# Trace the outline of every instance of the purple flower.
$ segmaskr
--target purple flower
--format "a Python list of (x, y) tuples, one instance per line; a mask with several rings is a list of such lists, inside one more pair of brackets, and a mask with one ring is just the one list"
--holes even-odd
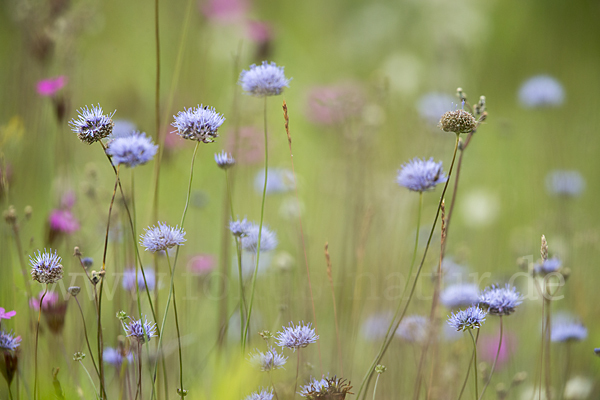
[(420, 315), (411, 315), (404, 317), (395, 333), (396, 336), (401, 338), (406, 341), (411, 342), (421, 342), (427, 337), (429, 322), (427, 317)]
[(227, 153), (224, 150), (220, 153), (215, 153), (214, 158), (217, 165), (219, 167), (222, 169), (227, 169), (235, 165), (235, 160), (231, 155)]
[(268, 391), (264, 389), (259, 392), (252, 393), (252, 394), (248, 396), (243, 400), (272, 400), (274, 396), (273, 392), (272, 391)]
[(114, 125), (112, 118), (115, 112), (104, 116), (102, 108), (99, 104), (98, 106), (92, 106), (91, 110), (86, 106), (78, 110), (79, 115), (78, 119), (73, 119), (68, 123), (71, 125), (72, 131), (76, 133), (81, 141), (92, 144), (110, 135)]
[(482, 324), (485, 320), (487, 313), (483, 310), (477, 306), (471, 306), (465, 310), (461, 310), (456, 313), (452, 313), (452, 314), (448, 319), (448, 324), (458, 331), (463, 331), (471, 329), (476, 329), (480, 328)]
[(16, 311), (12, 311), (6, 312), (4, 308), (0, 307), (0, 322), (2, 318), (3, 319), (9, 319), (16, 315)]
[(186, 232), (176, 226), (172, 227), (158, 221), (158, 227), (153, 226), (146, 228), (145, 233), (141, 237), (141, 245), (145, 247), (145, 250), (151, 252), (164, 251), (177, 245), (182, 245), (186, 240), (184, 237)]
[(103, 361), (108, 364), (115, 366), (116, 368), (120, 368), (124, 360), (129, 364), (133, 362), (133, 356), (130, 352), (125, 356), (122, 351), (110, 347), (104, 348), (103, 357)]
[(306, 324), (306, 326), (303, 321), (296, 326), (290, 322), (289, 327), (283, 327), (283, 331), (278, 332), (274, 337), (277, 341), (277, 345), (283, 348), (284, 347), (295, 350), (297, 349), (306, 347), (310, 344), (315, 343), (319, 336), (315, 334), (315, 329), (311, 327), (310, 323)]
[(132, 337), (136, 339), (141, 343), (145, 343), (146, 341), (150, 341), (151, 338), (156, 336), (156, 324), (148, 322), (147, 319), (132, 320), (130, 316), (130, 321), (128, 324), (124, 324), (123, 327), (128, 337)]
[(62, 259), (56, 253), (51, 253), (52, 249), (50, 249), (50, 252), (45, 251), (42, 253), (38, 249), (38, 254), (33, 257), (30, 256), (30, 263), (32, 268), (31, 273), (32, 278), (40, 283), (54, 283), (62, 279), (63, 274)]
[(50, 78), (42, 80), (37, 83), (37, 91), (40, 96), (48, 97), (53, 96), (61, 89), (66, 85), (67, 79), (65, 76), (59, 76), (55, 78)]
[(56, 232), (63, 233), (68, 235), (73, 233), (79, 230), (80, 226), (78, 221), (71, 212), (70, 210), (64, 209), (55, 209), (50, 213), (49, 220), (49, 224), (51, 229)]
[[(144, 281), (144, 277), (141, 271), (137, 271), (137, 284), (140, 290), (146, 290), (146, 283), (148, 284), (148, 290), (153, 290), (155, 287), (155, 273), (153, 269), (145, 269), (144, 271), (146, 279), (146, 282)], [(136, 290), (136, 270), (132, 268), (124, 271), (123, 280), (122, 285), (125, 290), (132, 291)]]
[(263, 225), (262, 229), (259, 230), (259, 225), (255, 224), (252, 224), (241, 239), (242, 248), (246, 251), (257, 254), (259, 245), (259, 231), (261, 232), (260, 237), (260, 251), (265, 252), (273, 250), (277, 247), (278, 242), (276, 233), (272, 231), (267, 227)]
[(506, 316), (511, 314), (515, 311), (516, 307), (522, 303), (522, 299), (520, 293), (516, 291), (515, 287), (506, 284), (504, 288), (494, 285), (483, 290), (479, 298), (479, 305), (486, 310), (491, 315), (502, 316)]
[(276, 369), (283, 368), (288, 358), (280, 354), (273, 348), (269, 347), (269, 349), (264, 353), (257, 350), (253, 353), (250, 354), (250, 363), (256, 366), (262, 371), (270, 371)]
[(440, 293), (440, 302), (448, 308), (452, 309), (471, 306), (479, 301), (479, 288), (474, 284), (455, 284), (447, 287)]
[(216, 112), (214, 108), (207, 106), (200, 105), (195, 108), (184, 109), (184, 111), (179, 113), (174, 117), (175, 121), (171, 125), (176, 128), (176, 133), (183, 138), (205, 143), (212, 143), (218, 136), (218, 130), (225, 120), (223, 116)]
[(279, 67), (273, 62), (269, 63), (264, 60), (261, 65), (251, 65), (249, 70), (243, 70), (240, 75), (238, 83), (246, 93), (256, 97), (263, 97), (277, 95), (281, 94), (284, 88), (289, 86), (290, 79), (287, 79), (284, 74), (284, 67)]
[(581, 341), (587, 338), (587, 329), (581, 322), (577, 321), (560, 321), (552, 324), (551, 339), (552, 342), (570, 342)]
[(397, 180), (398, 184), (407, 188), (412, 191), (421, 192), (434, 189), (437, 184), (446, 182), (447, 178), (443, 173), (442, 162), (435, 163), (431, 157), (429, 160), (415, 158), (402, 166), (401, 170), (398, 171)]
[(548, 75), (538, 75), (529, 79), (523, 84), (519, 90), (519, 99), (523, 107), (527, 108), (550, 107), (557, 107), (563, 104), (565, 95), (564, 90), (560, 82)]
[(138, 165), (144, 164), (151, 160), (157, 152), (158, 146), (153, 143), (151, 139), (146, 136), (145, 133), (133, 132), (131, 135), (114, 139), (109, 144), (106, 152), (111, 158), (114, 165), (124, 164), (129, 167), (134, 167)]
[(585, 180), (579, 172), (575, 170), (553, 170), (546, 177), (546, 187), (548, 192), (553, 195), (568, 197), (578, 197), (584, 191), (586, 184)]
[(10, 332), (0, 331), (0, 349), (7, 351), (15, 351), (20, 344), (21, 340), (20, 336), (16, 337)]

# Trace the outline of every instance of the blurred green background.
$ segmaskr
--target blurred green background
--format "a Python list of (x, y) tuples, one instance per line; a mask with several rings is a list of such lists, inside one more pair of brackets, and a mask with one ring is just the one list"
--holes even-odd
[[(217, 352), (219, 288), (218, 278), (184, 276), (185, 263), (196, 254), (211, 254), (221, 262), (224, 221), (228, 221), (224, 174), (214, 164), (213, 153), (229, 149), (239, 127), (257, 131), (240, 150), (240, 156), (257, 142), (262, 146), (262, 101), (242, 94), (236, 83), (241, 70), (264, 59), (275, 61), (292, 80), (282, 96), (267, 99), (270, 166), (292, 169), (281, 109), (282, 99), (288, 104), (295, 166), (309, 264), (317, 307), (313, 320), (293, 191), (268, 196), (265, 221), (278, 235), (280, 243), (257, 287), (257, 329), (275, 331), (290, 321), (312, 320), (320, 332), (321, 364), (315, 347), (302, 352), (315, 369), (304, 368), (303, 375), (339, 374), (333, 310), (322, 246), (329, 243), (342, 339), (344, 376), (358, 386), (379, 344), (361, 337), (361, 324), (373, 313), (394, 309), (403, 281), (394, 273), (406, 273), (414, 244), (418, 196), (395, 184), (397, 170), (412, 157), (441, 159), (447, 172), (454, 144), (452, 134), (443, 132), (419, 113), (419, 100), (432, 91), (452, 96), (462, 86), (472, 104), (485, 94), (489, 115), (465, 153), (447, 255), (483, 277), (479, 286), (508, 281), (518, 270), (517, 259), (538, 260), (541, 234), (572, 273), (554, 309), (576, 314), (588, 328), (588, 339), (572, 346), (571, 375), (593, 380), (595, 388), (586, 398), (598, 398), (597, 376), (600, 370), (592, 349), (599, 345), (597, 266), (600, 245), (599, 171), (600, 3), (593, 1), (444, 1), (440, 0), (356, 1), (160, 1), (160, 133), (165, 135), (176, 112), (199, 104), (212, 105), (227, 118), (215, 143), (200, 146), (194, 173), (192, 204), (185, 227), (188, 241), (182, 248), (181, 275), (176, 277), (183, 312), (187, 373), (192, 398), (246, 396), (253, 388), (220, 392), (219, 386), (238, 373), (222, 365), (208, 364)], [(99, 146), (79, 142), (66, 123), (80, 107), (98, 103), (117, 120), (129, 120), (156, 141), (155, 108), (156, 51), (153, 1), (4, 0), (0, 6), (0, 155), (6, 184), (1, 194), (2, 208), (16, 206), (26, 255), (47, 246), (48, 216), (68, 190), (76, 193), (74, 212), (82, 229), (53, 245), (64, 258), (67, 273), (81, 271), (70, 255), (75, 244), (96, 261), (101, 258), (107, 211), (115, 178)], [(184, 205), (193, 146), (173, 135), (161, 162), (158, 219), (176, 225)], [(541, 302), (530, 300), (506, 324), (515, 335), (518, 349), (492, 383), (508, 382), (516, 372), (527, 371), (532, 386), (537, 368)], [(19, 314), (10, 327), (24, 337), (32, 335), (26, 319), (27, 305), (11, 229), (4, 224), (0, 248), (0, 305)], [(396, 345), (382, 361), (389, 369), (380, 382), (381, 399), (411, 396), (416, 347)], [(253, 182), (263, 166), (261, 157), (238, 163), (234, 170), (234, 214), (258, 221), (261, 197)], [(314, 88), (341, 84), (354, 92), (340, 101), (356, 100), (357, 105), (342, 122), (319, 124), (310, 106)], [(564, 87), (564, 102), (558, 107), (525, 108), (519, 101), (519, 88), (530, 77), (542, 74), (554, 77)], [(138, 231), (151, 224), (155, 161), (134, 171)], [(574, 198), (553, 197), (545, 185), (549, 171), (577, 170), (585, 180), (585, 190)], [(116, 272), (132, 261), (133, 253), (121, 207), (116, 217), (126, 239), (115, 239), (108, 248)], [(468, 341), (465, 337), (441, 353), (450, 375), (468, 364)], [(111, 345), (122, 331), (113, 313), (131, 305), (119, 297), (107, 303), (105, 336)], [(71, 305), (64, 334), (67, 354), (82, 350), (68, 344), (82, 344), (78, 316)], [(52, 98), (36, 93), (37, 81), (64, 74), (68, 84)], [(432, 284), (426, 275), (410, 312), (428, 314)], [(423, 227), (431, 226), (441, 189), (424, 195)], [(439, 258), (439, 230), (423, 270), (429, 274)], [(234, 273), (228, 280), (228, 312), (233, 313), (238, 298)], [(287, 370), (279, 375), (288, 389), (296, 368), (291, 355)], [(239, 349), (234, 335), (227, 340), (226, 357), (236, 358)], [(80, 370), (59, 358), (56, 365), (77, 375)], [(126, 169), (121, 177), (128, 192), (133, 174)], [(65, 389), (75, 397), (75, 385), (63, 376)], [(497, 331), (497, 321), (488, 317), (490, 335)], [(23, 209), (32, 205), (33, 216), (25, 222)], [(557, 361), (564, 363), (562, 348), (554, 347)], [(52, 357), (51, 349), (42, 345), (42, 357)], [(456, 353), (462, 356), (455, 364), (445, 359)], [(168, 286), (165, 282), (160, 291), (164, 300)], [(64, 107), (64, 115), (57, 116), (57, 106)], [(176, 353), (169, 355), (175, 371)], [(142, 255), (149, 266), (153, 258)], [(496, 398), (492, 389), (485, 398)]]

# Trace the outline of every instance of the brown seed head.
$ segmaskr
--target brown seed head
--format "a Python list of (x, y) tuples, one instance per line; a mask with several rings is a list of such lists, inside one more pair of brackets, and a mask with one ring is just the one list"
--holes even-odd
[(462, 110), (457, 110), (455, 111), (449, 111), (444, 114), (441, 118), (439, 123), (439, 127), (444, 131), (448, 132), (461, 133), (468, 133), (474, 131), (477, 125), (477, 121), (469, 112)]

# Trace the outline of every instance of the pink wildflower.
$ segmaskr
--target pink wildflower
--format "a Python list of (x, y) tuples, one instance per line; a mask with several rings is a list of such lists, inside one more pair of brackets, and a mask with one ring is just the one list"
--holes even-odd
[(51, 230), (66, 234), (71, 234), (79, 230), (79, 223), (77, 220), (69, 210), (53, 210), (50, 215), (49, 220)]
[(16, 311), (13, 310), (13, 311), (6, 312), (4, 308), (0, 307), (0, 320), (3, 319), (9, 319), (16, 315)]
[(48, 97), (53, 96), (61, 89), (65, 86), (67, 79), (65, 76), (57, 76), (59, 77), (42, 80), (37, 83), (37, 91), (40, 96)]

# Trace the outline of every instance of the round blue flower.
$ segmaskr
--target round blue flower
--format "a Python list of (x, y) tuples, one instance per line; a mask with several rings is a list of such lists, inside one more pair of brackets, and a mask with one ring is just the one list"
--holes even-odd
[(127, 120), (114, 120), (114, 124), (111, 135), (108, 137), (114, 139), (121, 137), (125, 137), (129, 136), (137, 130), (136, 124), (131, 121)]
[[(284, 193), (293, 189), (294, 179), (292, 171), (282, 168), (268, 168), (267, 179), (266, 194)], [(255, 191), (262, 194), (264, 187), (265, 180), (264, 169), (258, 172), (255, 177), (254, 184)]]
[(477, 306), (471, 306), (465, 310), (461, 310), (456, 313), (452, 313), (452, 314), (448, 319), (448, 324), (458, 331), (464, 331), (470, 329), (476, 329), (480, 328), (482, 324), (485, 320), (487, 313), (483, 310)]
[(471, 306), (479, 301), (479, 288), (474, 284), (455, 284), (447, 287), (440, 293), (440, 302), (448, 308), (452, 309)]
[(401, 338), (406, 341), (411, 342), (420, 342), (424, 340), (427, 336), (428, 331), (429, 321), (427, 317), (420, 315), (411, 315), (404, 317), (395, 333), (395, 335)]
[[(146, 290), (146, 283), (148, 284), (148, 289), (153, 290), (155, 286), (155, 273), (153, 269), (145, 269), (144, 271), (146, 279), (146, 282), (144, 280), (144, 276), (141, 271), (137, 271), (137, 285), (140, 290)], [(122, 286), (124, 290), (131, 291), (136, 290), (136, 270), (132, 268), (124, 270)]]
[(131, 168), (141, 164), (144, 164), (152, 159), (157, 152), (158, 146), (153, 143), (151, 139), (146, 136), (145, 133), (134, 132), (130, 135), (117, 138), (111, 141), (106, 149), (106, 153), (112, 157), (112, 161), (114, 165), (124, 164)]
[(273, 392), (272, 391), (268, 391), (265, 389), (261, 390), (261, 391), (253, 393), (245, 398), (244, 400), (272, 400), (274, 396)]
[(158, 227), (154, 226), (148, 227), (143, 235), (140, 235), (141, 239), (141, 245), (145, 247), (145, 250), (151, 252), (164, 251), (177, 245), (181, 245), (187, 240), (184, 238), (185, 234), (182, 228), (172, 227), (158, 221)]
[(550, 172), (546, 177), (546, 188), (549, 193), (556, 196), (575, 197), (579, 196), (584, 191), (586, 184), (585, 180), (577, 170), (556, 170)]
[(103, 350), (103, 361), (108, 364), (120, 368), (125, 359), (129, 365), (133, 362), (133, 354), (129, 353), (125, 356), (123, 354), (120, 350), (108, 347)]
[(250, 222), (249, 223), (245, 217), (243, 220), (230, 221), (229, 226), (230, 231), (233, 235), (238, 237), (242, 237), (247, 235), (254, 224)]
[[(242, 248), (249, 252), (255, 253), (258, 251), (259, 235), (259, 225), (255, 224), (251, 224), (242, 238)], [(260, 237), (260, 248), (261, 252), (265, 252), (273, 250), (277, 247), (278, 242), (276, 233), (270, 230), (265, 226), (263, 224)]]
[(311, 397), (315, 394), (321, 393), (329, 388), (329, 381), (324, 378), (320, 379), (312, 378), (312, 376), (310, 380), (307, 384), (300, 387), (300, 392), (297, 392), (303, 397)]
[(413, 191), (421, 192), (433, 189), (437, 184), (446, 182), (447, 178), (443, 173), (442, 162), (435, 163), (431, 157), (429, 160), (415, 158), (402, 166), (401, 170), (398, 171), (397, 181), (399, 185), (403, 186)]
[(277, 332), (275, 338), (277, 341), (277, 345), (283, 348), (284, 347), (295, 350), (297, 349), (306, 347), (310, 344), (315, 343), (319, 336), (315, 332), (310, 323), (306, 324), (303, 321), (296, 326), (290, 322), (289, 327), (283, 327), (283, 331)]
[(200, 105), (195, 108), (184, 109), (184, 111), (180, 112), (174, 117), (175, 121), (171, 125), (176, 128), (176, 133), (183, 138), (197, 141), (205, 143), (212, 143), (218, 136), (218, 129), (223, 123), (225, 119), (222, 115), (216, 112), (214, 108), (206, 106)]
[(227, 153), (224, 150), (220, 153), (215, 153), (214, 157), (215, 161), (218, 166), (219, 167), (223, 169), (227, 169), (235, 165), (235, 160), (231, 155)]
[(253, 353), (250, 354), (250, 363), (257, 367), (262, 371), (271, 371), (271, 370), (283, 368), (288, 358), (280, 354), (273, 348), (269, 347), (269, 349), (264, 353), (257, 350)]
[(113, 129), (114, 124), (112, 117), (116, 111), (109, 115), (104, 115), (102, 108), (100, 105), (94, 106), (90, 109), (86, 106), (77, 111), (79, 115), (78, 119), (73, 118), (69, 123), (73, 132), (75, 132), (80, 140), (89, 144), (92, 144), (110, 135)]
[(56, 254), (56, 250), (53, 254), (51, 248), (49, 253), (45, 249), (43, 254), (38, 249), (38, 253), (32, 257), (30, 255), (30, 263), (32, 268), (31, 273), (32, 279), (43, 284), (52, 284), (62, 279), (63, 275), (62, 258)]
[(509, 315), (513, 313), (518, 305), (522, 304), (522, 299), (520, 293), (516, 291), (515, 287), (506, 284), (504, 288), (494, 285), (483, 290), (479, 298), (479, 306), (487, 310), (488, 314), (499, 316)]
[(260, 66), (254, 64), (250, 66), (250, 70), (243, 70), (240, 75), (238, 83), (245, 92), (253, 96), (260, 97), (278, 95), (282, 92), (284, 87), (289, 87), (290, 79), (287, 79), (284, 74), (284, 67), (279, 67), (273, 62), (269, 63), (264, 60)]
[(562, 261), (556, 257), (554, 257), (546, 260), (541, 263), (538, 263), (534, 268), (534, 273), (538, 275), (544, 276), (551, 273), (555, 273), (559, 271), (562, 265)]
[(437, 124), (441, 116), (448, 111), (454, 110), (453, 102), (456, 101), (454, 97), (450, 95), (441, 93), (431, 92), (420, 97), (417, 104), (417, 109), (421, 117), (432, 124)]
[(529, 79), (523, 84), (519, 90), (519, 98), (521, 105), (527, 108), (548, 107), (556, 107), (563, 104), (565, 95), (563, 87), (559, 81), (552, 77), (545, 75), (538, 75)]
[(143, 322), (142, 319), (134, 320), (130, 317), (130, 321), (128, 324), (124, 324), (123, 327), (128, 337), (132, 337), (138, 340), (139, 342), (144, 343), (152, 338), (156, 336), (156, 324), (148, 322), (145, 317)]
[(14, 335), (10, 332), (0, 331), (0, 349), (8, 351), (12, 351), (16, 350), (19, 345), (20, 345), (21, 339), (20, 337), (14, 337)]
[(552, 324), (551, 339), (552, 342), (566, 342), (581, 341), (587, 338), (587, 329), (582, 323), (575, 321), (568, 322), (564, 321)]

